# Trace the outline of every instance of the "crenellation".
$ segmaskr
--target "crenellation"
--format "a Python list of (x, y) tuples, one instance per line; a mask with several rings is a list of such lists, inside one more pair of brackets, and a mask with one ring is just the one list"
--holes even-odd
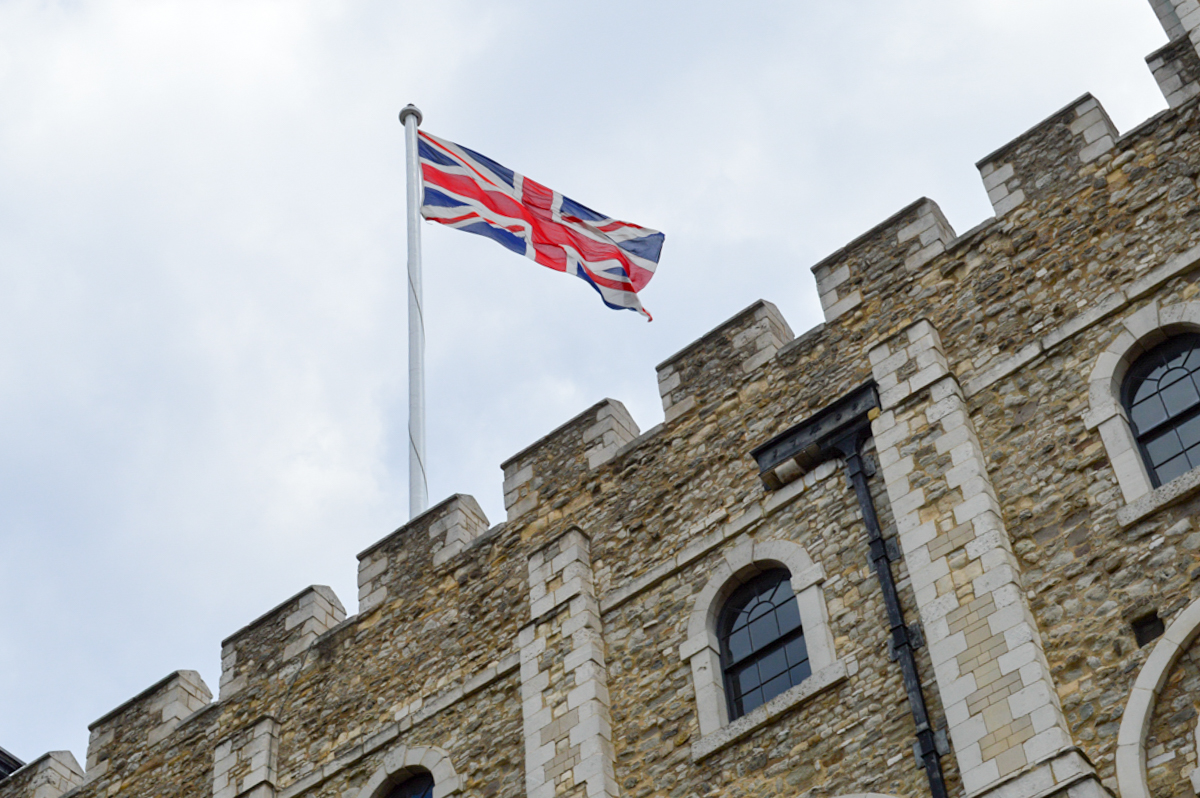
[(616, 453), (639, 436), (640, 429), (623, 404), (618, 401), (609, 399), (597, 412), (596, 423), (585, 431), (583, 437), (589, 468), (595, 468), (613, 458)]
[(346, 611), (332, 590), (326, 586), (316, 585), (309, 587), (280, 604), (223, 641), (221, 650), (222, 672), (220, 682), (220, 697), (223, 701), (238, 692), (262, 683), (283, 678), (286, 663), (307, 651), (318, 637), (341, 623), (346, 617)]
[(615, 453), (638, 436), (638, 427), (622, 403), (612, 399), (604, 399), (568, 421), (503, 463), (505, 504), (510, 524), (536, 510), (543, 500), (555, 496), (563, 487), (575, 487), (584, 474), (610, 460)]
[(181, 721), (209, 705), (212, 699), (211, 692), (197, 672), (181, 670), (171, 674), (90, 724), (90, 731), (86, 764), (86, 777), (89, 782), (105, 776), (110, 770), (123, 766), (126, 760), (140, 758), (142, 749), (156, 745), (170, 735), (179, 725)]
[(1181, 38), (1170, 42), (1146, 58), (1147, 63), (1169, 107), (1174, 109), (1179, 107), (1200, 93), (1200, 54), (1187, 38)]
[(1066, 199), (1091, 182), (1090, 174), (1080, 167), (1112, 150), (1119, 136), (1106, 111), (1092, 95), (1086, 94), (979, 161), (977, 165), (997, 217), (1004, 217), (1031, 200), (1041, 201), (1046, 198)]
[(815, 265), (812, 270), (817, 280), (827, 324), (841, 318), (886, 290), (893, 290), (897, 281), (906, 279), (910, 275), (919, 278), (924, 266), (947, 250), (957, 238), (953, 229), (935, 202), (926, 198), (920, 198)]
[(84, 772), (71, 752), (63, 750), (50, 752), (23, 766), (8, 776), (0, 779), (0, 798), (57, 798), (84, 784)]
[(785, 345), (794, 339), (794, 334), (776, 306), (760, 299), (657, 366), (659, 389), (662, 399), (666, 424), (672, 423), (694, 409), (718, 399), (732, 386), (764, 365)]

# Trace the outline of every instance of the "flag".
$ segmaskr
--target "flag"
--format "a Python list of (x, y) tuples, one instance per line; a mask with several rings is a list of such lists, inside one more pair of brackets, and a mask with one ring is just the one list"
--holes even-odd
[(634, 310), (650, 318), (636, 295), (654, 275), (665, 236), (660, 232), (607, 217), (469, 149), (419, 130), (418, 148), (424, 189), (421, 215), (428, 220), (493, 239), (505, 247), (544, 266), (578, 276), (594, 288), (609, 308)]

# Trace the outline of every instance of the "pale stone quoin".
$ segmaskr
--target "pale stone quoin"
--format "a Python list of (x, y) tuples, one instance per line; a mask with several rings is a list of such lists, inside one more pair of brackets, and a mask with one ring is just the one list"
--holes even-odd
[(994, 214), (960, 236), (931, 199), (918, 198), (812, 267), (824, 321), (797, 336), (774, 304), (760, 299), (664, 359), (654, 375), (664, 411), (643, 430), (620, 401), (602, 398), (501, 463), (504, 518), (493, 524), (472, 496), (453, 494), (359, 553), (355, 615), (326, 586), (308, 586), (221, 641), (217, 698), (194, 670), (176, 670), (92, 723), (84, 767), (67, 751), (48, 752), (0, 779), (0, 798), (175, 796), (182, 798), (387, 798), (431, 781), (434, 798), (774, 798), (1054, 798), (1190, 796), (1200, 793), (1200, 356), (1200, 321), (1200, 0), (1150, 0), (1170, 42), (1146, 58), (1169, 108), (1122, 134), (1090, 93), (1069, 102), (977, 163)]

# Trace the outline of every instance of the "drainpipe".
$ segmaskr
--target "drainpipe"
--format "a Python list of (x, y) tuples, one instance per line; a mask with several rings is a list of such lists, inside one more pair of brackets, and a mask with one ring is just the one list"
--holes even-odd
[(916, 752), (926, 772), (933, 798), (948, 798), (935, 732), (930, 721), (917, 668), (914, 650), (920, 643), (917, 630), (906, 624), (891, 568), (888, 547), (884, 539), (868, 483), (868, 473), (862, 457), (862, 446), (871, 437), (870, 421), (878, 412), (878, 398), (873, 384), (867, 384), (836, 401), (809, 419), (752, 451), (760, 467), (760, 475), (768, 489), (776, 489), (802, 475), (826, 460), (837, 457), (845, 461), (848, 476), (854, 489), (867, 532), (869, 559), (881, 588), (890, 629), (893, 658), (899, 662), (917, 736)]

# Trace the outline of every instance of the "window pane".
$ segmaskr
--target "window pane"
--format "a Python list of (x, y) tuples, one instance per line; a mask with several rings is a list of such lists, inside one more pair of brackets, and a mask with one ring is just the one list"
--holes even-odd
[(778, 608), (776, 615), (779, 626), (780, 634), (785, 635), (794, 630), (800, 627), (800, 619), (797, 601), (793, 598)]
[(774, 613), (754, 620), (750, 626), (750, 631), (754, 649), (758, 650), (768, 645), (779, 637), (779, 632)]
[(1152, 395), (1147, 399), (1131, 408), (1130, 415), (1136, 433), (1148, 431), (1167, 419), (1168, 415), (1160, 397), (1156, 395)]
[(811, 675), (811, 663), (807, 660), (791, 668), (789, 672), (792, 684), (798, 684), (806, 678)]
[(763, 699), (761, 690), (755, 689), (742, 697), (738, 703), (740, 710), (738, 716), (749, 712), (766, 702)]
[(778, 676), (786, 671), (788, 666), (785, 652), (781, 647), (771, 652), (762, 656), (759, 660), (759, 674), (761, 679), (765, 682), (770, 680)]
[(1147, 378), (1136, 391), (1132, 397), (1132, 403), (1136, 404), (1143, 401), (1158, 392), (1157, 381), (1151, 378)]
[(760, 600), (750, 606), (746, 616), (750, 621), (759, 618), (773, 610), (773, 606), (770, 602)]
[(790, 578), (781, 580), (779, 584), (774, 590), (772, 594), (771, 600), (774, 605), (778, 607), (788, 603), (788, 600), (794, 597)]
[(1173, 367), (1166, 371), (1158, 381), (1158, 390), (1161, 391), (1174, 384), (1180, 380), (1188, 377), (1189, 373), (1186, 369)]
[(772, 699), (781, 694), (793, 686), (787, 674), (784, 674), (764, 684), (761, 691), (764, 703)]
[(736, 685), (740, 694), (744, 696), (761, 685), (761, 680), (758, 673), (758, 667), (756, 662), (752, 662), (741, 668), (736, 674)]
[(1178, 435), (1184, 448), (1191, 448), (1200, 442), (1200, 414), (1181, 422), (1177, 428)]
[(727, 640), (727, 645), (728, 661), (732, 663), (738, 662), (748, 656), (752, 651), (750, 640), (749, 631), (744, 628), (733, 633)]
[(1156, 471), (1160, 484), (1165, 484), (1190, 470), (1186, 456), (1181, 455), (1157, 467)]
[(789, 641), (785, 646), (789, 665), (794, 666), (800, 663), (808, 660), (808, 656), (804, 637), (801, 635)]
[(1152, 464), (1160, 464), (1180, 454), (1183, 450), (1175, 429), (1168, 429), (1167, 431), (1145, 442), (1146, 451)]
[(1168, 412), (1171, 416), (1179, 415), (1194, 406), (1200, 399), (1195, 387), (1190, 379), (1181, 379), (1163, 389), (1161, 395)]

